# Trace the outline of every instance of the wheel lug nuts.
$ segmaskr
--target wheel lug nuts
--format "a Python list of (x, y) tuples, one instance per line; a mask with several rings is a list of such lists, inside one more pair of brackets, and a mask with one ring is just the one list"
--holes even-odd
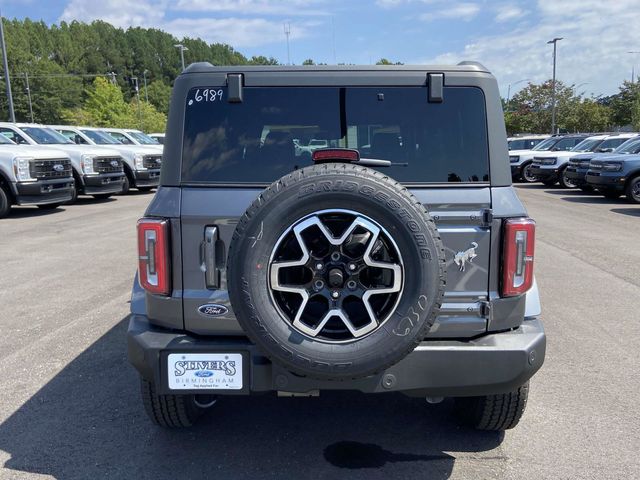
[(314, 287), (316, 291), (317, 291), (321, 290), (324, 286), (324, 282), (321, 280), (316, 280), (314, 283)]
[(350, 263), (348, 267), (350, 271), (355, 271), (357, 267), (355, 264), (351, 263)]
[(331, 259), (334, 261), (336, 261), (340, 260), (340, 253), (337, 252), (333, 252), (331, 255)]
[(347, 282), (347, 287), (351, 290), (355, 290), (355, 289), (357, 286), (356, 282), (352, 280), (351, 280)]
[(323, 268), (323, 264), (321, 263), (317, 263), (315, 267), (316, 267), (316, 270), (322, 270)]
[(339, 296), (340, 295), (338, 291), (332, 291), (331, 296), (333, 297), (331, 298), (337, 299)]

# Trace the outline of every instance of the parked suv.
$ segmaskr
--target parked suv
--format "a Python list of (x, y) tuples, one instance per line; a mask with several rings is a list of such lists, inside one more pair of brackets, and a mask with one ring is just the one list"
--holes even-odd
[(512, 178), (514, 181), (521, 180), (527, 183), (532, 183), (539, 180), (531, 171), (532, 162), (534, 157), (542, 152), (549, 152), (569, 150), (586, 138), (588, 135), (582, 135), (554, 135), (539, 143), (533, 148), (529, 150), (513, 150), (509, 151), (509, 156)]
[[(541, 367), (545, 354), (545, 337), (533, 273), (535, 226), (511, 185), (504, 121), (497, 81), (482, 65), (465, 62), (457, 66), (329, 67), (214, 67), (207, 63), (192, 64), (177, 78), (172, 97), (159, 190), (138, 225), (139, 272), (133, 284), (127, 355), (141, 376), (143, 403), (152, 422), (169, 427), (189, 426), (222, 395), (274, 392), (288, 396), (314, 396), (325, 390), (358, 390), (369, 393), (397, 391), (435, 401), (456, 396), (459, 415), (479, 429), (502, 430), (516, 426), (525, 408), (530, 377)], [(333, 147), (315, 150), (310, 158), (296, 152), (293, 138), (326, 138)], [(362, 156), (359, 148), (369, 145), (369, 154)]]
[(541, 142), (549, 137), (549, 135), (515, 135), (517, 136), (507, 138), (508, 148), (510, 151), (515, 150), (530, 150), (532, 149)]
[(632, 134), (611, 134), (595, 135), (587, 137), (570, 150), (566, 151), (555, 151), (536, 154), (533, 159), (532, 165), (530, 169), (531, 173), (544, 184), (548, 186), (552, 186), (559, 182), (562, 187), (567, 188), (572, 188), (576, 186), (572, 182), (566, 171), (570, 158), (577, 153), (611, 152), (617, 147), (632, 137), (638, 135), (634, 133)]
[(122, 192), (126, 193), (132, 188), (136, 188), (141, 191), (148, 191), (158, 185), (162, 155), (155, 146), (123, 144), (99, 128), (63, 126), (50, 126), (54, 129), (72, 141), (77, 144), (105, 146), (118, 152), (122, 157), (125, 176)]
[(640, 154), (621, 154), (591, 160), (589, 169), (586, 175), (587, 184), (591, 186), (603, 194), (606, 198), (615, 199), (624, 194), (629, 202), (634, 203), (640, 203)]
[(612, 152), (594, 152), (579, 154), (570, 158), (569, 163), (566, 169), (565, 174), (572, 184), (585, 191), (592, 191), (593, 187), (586, 182), (586, 174), (590, 167), (591, 160), (607, 157), (613, 155), (631, 155), (640, 153), (640, 138), (636, 136), (630, 138), (619, 146)]
[(79, 194), (83, 194), (103, 199), (122, 191), (124, 178), (122, 158), (117, 151), (103, 147), (77, 145), (62, 135), (50, 128), (43, 125), (23, 123), (0, 123), (0, 133), (19, 144), (36, 145), (63, 151), (71, 160), (75, 187), (72, 193), (72, 198), (69, 203), (75, 202)]
[(35, 205), (46, 209), (55, 208), (71, 199), (73, 187), (73, 181), (70, 158), (63, 152), (50, 149), (45, 149), (34, 147), (19, 146), (4, 136), (0, 134), (0, 218), (6, 217), (10, 213), (11, 205)]

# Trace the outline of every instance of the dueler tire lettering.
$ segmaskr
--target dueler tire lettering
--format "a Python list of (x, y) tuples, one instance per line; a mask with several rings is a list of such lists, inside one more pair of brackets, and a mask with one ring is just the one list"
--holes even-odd
[[(422, 204), (402, 185), (380, 172), (364, 167), (347, 164), (321, 164), (301, 169), (278, 180), (262, 192), (241, 218), (230, 246), (227, 276), (231, 302), (237, 318), (247, 335), (272, 361), (297, 374), (319, 379), (342, 380), (364, 377), (386, 369), (406, 356), (422, 341), (438, 314), (443, 297), (445, 278), (443, 246), (434, 222)], [(307, 335), (295, 328), (276, 306), (270, 291), (269, 266), (272, 253), (281, 236), (293, 225), (315, 212), (333, 209), (347, 209), (373, 221), (385, 230), (394, 241), (406, 267), (403, 272), (403, 288), (397, 299), (395, 309), (377, 328), (361, 337), (339, 343), (332, 343), (321, 338)]]

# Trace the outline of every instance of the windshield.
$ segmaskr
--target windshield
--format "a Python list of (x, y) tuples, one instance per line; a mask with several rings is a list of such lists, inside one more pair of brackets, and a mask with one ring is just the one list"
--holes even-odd
[(21, 131), (22, 130), (33, 139), (36, 143), (41, 144), (73, 144), (75, 143), (63, 135), (53, 130), (48, 128), (38, 127), (21, 127)]
[(545, 140), (544, 140), (538, 144), (533, 148), (533, 150), (540, 151), (546, 151), (550, 150), (553, 146), (554, 144), (558, 142), (558, 138), (549, 138)]
[(618, 147), (613, 153), (620, 154), (635, 154), (640, 153), (640, 138), (634, 138), (627, 141)]
[(157, 145), (160, 143), (159, 142), (143, 133), (141, 132), (129, 131), (126, 133), (135, 139), (135, 140), (141, 144), (147, 145), (148, 144), (153, 145)]
[(481, 90), (473, 87), (445, 87), (446, 102), (430, 103), (424, 87), (244, 87), (243, 103), (226, 102), (226, 88), (217, 88), (208, 101), (201, 101), (203, 88), (191, 90), (186, 100), (184, 128), (182, 182), (247, 183), (267, 184), (292, 171), (312, 164), (311, 155), (313, 148), (296, 148), (293, 139), (299, 139), (301, 144), (328, 147), (358, 149), (362, 158), (389, 160), (398, 164), (384, 168), (384, 173), (404, 183), (489, 182), (488, 146), (485, 101)]
[(612, 151), (619, 146), (625, 142), (629, 138), (619, 137), (612, 137), (614, 138), (609, 138), (604, 140), (599, 146), (598, 144), (598, 150), (601, 150), (608, 149)]
[(595, 151), (598, 146), (602, 143), (603, 139), (586, 139), (581, 142), (571, 149), (571, 151), (578, 152), (591, 152)]
[(15, 145), (15, 142), (12, 141), (3, 134), (0, 134), (0, 144), (4, 144)]
[(95, 144), (102, 145), (106, 145), (121, 144), (119, 142), (109, 135), (103, 132), (94, 130), (82, 129), (80, 131), (92, 140)]

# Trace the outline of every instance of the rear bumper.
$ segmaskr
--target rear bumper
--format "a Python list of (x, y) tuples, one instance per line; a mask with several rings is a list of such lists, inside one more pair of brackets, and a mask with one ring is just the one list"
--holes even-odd
[(159, 185), (160, 169), (154, 169), (152, 170), (137, 170), (134, 172), (135, 182), (135, 186), (146, 187), (154, 187)]
[(565, 171), (566, 177), (570, 179), (576, 186), (581, 186), (586, 185), (586, 180), (585, 178), (587, 170), (583, 170), (577, 169), (573, 167), (567, 167)]
[[(253, 392), (281, 391), (302, 393), (314, 390), (356, 390), (368, 393), (396, 391), (414, 392), (427, 396), (470, 396), (502, 393), (514, 390), (529, 380), (542, 365), (545, 357), (546, 339), (542, 323), (537, 319), (526, 320), (518, 329), (500, 333), (490, 334), (468, 341), (443, 340), (422, 342), (416, 349), (395, 365), (380, 373), (362, 379), (343, 381), (323, 381), (297, 376), (271, 362), (261, 354), (258, 348), (243, 337), (197, 337), (151, 326), (146, 316), (131, 314), (128, 333), (128, 359), (144, 378), (154, 382), (160, 393), (177, 393), (167, 387), (167, 354), (172, 353), (242, 353), (245, 359), (244, 388), (238, 391), (212, 391), (221, 394), (249, 394)], [(190, 392), (200, 394), (211, 391), (197, 390)], [(181, 389), (180, 393), (190, 393)]]
[(64, 203), (72, 198), (72, 190), (74, 183), (73, 178), (62, 178), (64, 179), (44, 180), (26, 183), (11, 183), (13, 192), (17, 205), (40, 205), (56, 203)]
[(626, 176), (618, 172), (594, 175), (588, 172), (585, 177), (587, 183), (598, 189), (615, 190), (624, 190)]
[(119, 172), (117, 173), (111, 173), (88, 176), (89, 175), (83, 177), (84, 182), (83, 193), (89, 195), (96, 194), (117, 193), (122, 191), (125, 176), (123, 172)]

